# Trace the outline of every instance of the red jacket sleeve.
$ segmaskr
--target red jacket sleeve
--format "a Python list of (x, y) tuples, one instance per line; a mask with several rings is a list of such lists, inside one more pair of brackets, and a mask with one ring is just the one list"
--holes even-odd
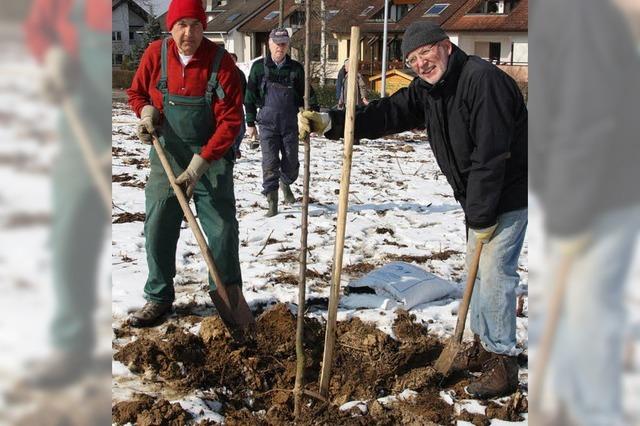
[(77, 51), (76, 27), (69, 20), (72, 4), (70, 0), (36, 0), (33, 4), (24, 25), (26, 43), (29, 49), (39, 62), (42, 62), (47, 51), (51, 45), (60, 45), (68, 52), (75, 55)]
[(228, 53), (225, 53), (218, 74), (218, 81), (224, 91), (225, 95), (224, 100), (216, 99), (213, 105), (214, 122), (216, 123), (215, 132), (203, 148), (200, 155), (206, 160), (210, 162), (220, 159), (227, 151), (232, 146), (237, 135), (240, 130), (242, 118), (243, 98), (239, 73), (236, 70), (234, 61)]
[[(151, 85), (157, 80), (157, 76), (160, 58), (160, 49), (161, 41), (155, 41), (146, 49), (140, 61), (140, 63), (132, 81), (131, 87), (127, 89), (128, 101), (130, 107), (139, 118), (140, 112), (145, 105), (152, 104), (150, 90)], [(159, 104), (155, 107), (160, 109)]]

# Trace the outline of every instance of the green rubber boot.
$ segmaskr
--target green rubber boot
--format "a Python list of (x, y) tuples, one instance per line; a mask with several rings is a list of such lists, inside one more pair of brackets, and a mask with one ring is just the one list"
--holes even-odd
[(271, 192), (267, 194), (268, 206), (268, 211), (265, 216), (270, 217), (274, 216), (279, 213), (278, 212), (278, 191), (277, 190)]
[(292, 204), (296, 202), (296, 199), (291, 190), (289, 185), (281, 181), (280, 182), (280, 189), (282, 190), (284, 199), (284, 204)]

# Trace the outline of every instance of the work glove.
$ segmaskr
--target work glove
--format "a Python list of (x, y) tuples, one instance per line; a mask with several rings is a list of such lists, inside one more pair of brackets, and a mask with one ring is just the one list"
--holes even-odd
[(475, 240), (481, 242), (484, 244), (488, 243), (492, 237), (497, 227), (497, 223), (495, 225), (488, 227), (480, 229), (474, 229), (472, 228), (471, 230), (474, 234)]
[(328, 113), (318, 112), (306, 110), (298, 113), (298, 118), (299, 140), (305, 140), (311, 133), (315, 133), (321, 135), (330, 130), (331, 126), (331, 120)]
[(209, 167), (210, 163), (203, 158), (199, 154), (194, 154), (186, 170), (176, 178), (175, 183), (182, 187), (188, 200), (190, 199), (194, 192), (196, 184)]
[(248, 137), (250, 139), (255, 139), (257, 135), (256, 128), (255, 126), (247, 126), (246, 131), (246, 137)]
[(142, 109), (137, 126), (137, 134), (139, 139), (144, 143), (149, 145), (153, 144), (153, 135), (159, 133), (160, 127), (160, 112), (156, 108), (151, 105), (145, 105)]
[(55, 46), (48, 49), (44, 58), (43, 66), (42, 95), (49, 101), (55, 103), (59, 103), (62, 97), (70, 93), (72, 88), (71, 83), (73, 76), (77, 74), (77, 63), (74, 67), (74, 59), (61, 47)]

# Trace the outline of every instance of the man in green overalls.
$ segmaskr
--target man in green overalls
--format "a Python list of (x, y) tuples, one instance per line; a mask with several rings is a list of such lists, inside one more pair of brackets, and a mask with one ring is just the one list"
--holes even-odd
[(84, 155), (77, 135), (71, 124), (75, 119), (86, 133), (91, 149), (101, 165), (97, 175), (110, 185), (111, 105), (110, 22), (104, 19), (111, 5), (104, 0), (35, 0), (25, 24), (25, 38), (30, 51), (43, 66), (43, 95), (54, 105), (65, 105), (71, 109), (61, 112), (58, 125), (59, 153), (53, 165), (52, 186), (53, 205), (51, 242), (54, 297), (55, 307), (51, 325), (52, 353), (45, 362), (37, 363), (30, 369), (28, 384), (42, 388), (60, 387), (77, 381), (86, 373), (100, 369), (108, 370), (109, 362), (96, 362), (94, 355), (96, 336), (94, 317), (96, 311), (98, 272), (101, 251), (106, 257), (111, 254), (102, 250), (107, 229), (110, 229), (110, 216)]
[[(183, 187), (187, 197), (193, 196), (199, 218), (223, 283), (231, 300), (240, 293), (242, 281), (238, 253), (239, 244), (233, 181), (233, 144), (242, 121), (242, 97), (240, 80), (232, 58), (226, 51), (202, 36), (207, 24), (202, 4), (199, 0), (172, 0), (167, 13), (167, 25), (172, 37), (151, 43), (145, 52), (128, 93), (130, 106), (140, 117), (138, 132), (140, 140), (150, 144), (154, 134), (158, 134), (177, 177), (176, 182)], [(131, 316), (130, 323), (137, 327), (147, 327), (158, 323), (170, 312), (174, 297), (175, 255), (183, 213), (153, 146), (150, 151), (151, 172), (146, 187), (146, 216), (144, 228), (149, 275), (144, 290), (147, 302), (144, 307)], [(211, 293), (216, 289), (215, 284), (209, 279)]]

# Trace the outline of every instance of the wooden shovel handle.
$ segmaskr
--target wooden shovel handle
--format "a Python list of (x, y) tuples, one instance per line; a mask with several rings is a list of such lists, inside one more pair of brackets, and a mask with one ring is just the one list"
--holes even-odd
[(153, 145), (156, 151), (168, 178), (170, 184), (176, 196), (191, 229), (196, 239), (206, 263), (210, 274), (216, 286), (220, 297), (231, 312), (231, 307), (228, 295), (222, 281), (210, 250), (200, 227), (189, 205), (189, 203), (181, 187), (175, 183), (176, 177), (162, 145), (155, 134), (153, 137)]
[(456, 343), (461, 343), (464, 331), (468, 311), (479, 266), (483, 244), (480, 240), (476, 245), (475, 252), (469, 268), (466, 285), (462, 301), (459, 309), (455, 332), (453, 339)]

